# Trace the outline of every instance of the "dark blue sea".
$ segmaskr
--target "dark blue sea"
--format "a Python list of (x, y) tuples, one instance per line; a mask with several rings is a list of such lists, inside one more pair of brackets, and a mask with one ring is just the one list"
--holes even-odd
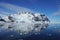
[(4, 29), (0, 31), (0, 40), (60, 40), (60, 24), (50, 24), (48, 27), (39, 33), (37, 34), (25, 35), (18, 35), (20, 34), (13, 31), (5, 30)]

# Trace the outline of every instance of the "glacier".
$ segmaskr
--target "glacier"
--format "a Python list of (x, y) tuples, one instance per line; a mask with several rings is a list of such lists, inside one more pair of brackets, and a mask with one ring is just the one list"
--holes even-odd
[(50, 21), (45, 15), (45, 14), (36, 13), (26, 12), (20, 12), (22, 13), (18, 12), (20, 13), (14, 14), (4, 15), (0, 14), (0, 29), (3, 28), (1, 29), (6, 29), (18, 32), (19, 33), (26, 34), (34, 32), (39, 32), (44, 29), (47, 28), (50, 22)]

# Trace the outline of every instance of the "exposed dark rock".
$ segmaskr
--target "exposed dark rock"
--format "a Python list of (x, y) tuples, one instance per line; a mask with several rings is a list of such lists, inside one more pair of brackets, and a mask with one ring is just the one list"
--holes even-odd
[(7, 22), (3, 19), (0, 19), (0, 21)]

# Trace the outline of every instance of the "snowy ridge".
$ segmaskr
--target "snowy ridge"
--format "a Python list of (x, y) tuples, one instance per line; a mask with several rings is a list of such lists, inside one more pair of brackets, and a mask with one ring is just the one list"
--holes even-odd
[[(15, 31), (19, 31), (17, 32), (25, 34), (32, 32), (38, 32), (47, 27), (50, 21), (49, 20), (44, 14), (42, 14), (38, 13), (40, 14), (27, 12), (21, 12), (23, 13), (13, 14), (5, 16), (1, 17), (3, 16), (0, 16), (0, 27), (2, 24), (2, 27), (7, 29), (11, 29)], [(3, 24), (7, 24), (8, 25), (3, 25)], [(5, 26), (6, 26), (6, 27), (5, 28)]]

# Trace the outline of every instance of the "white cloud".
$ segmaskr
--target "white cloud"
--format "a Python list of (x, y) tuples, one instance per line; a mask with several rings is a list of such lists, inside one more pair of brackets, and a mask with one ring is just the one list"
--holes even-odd
[(56, 11), (58, 12), (53, 13), (53, 16), (59, 16), (60, 14), (60, 10)]
[[(22, 6), (17, 6), (12, 4), (6, 3), (0, 3), (0, 6), (6, 9), (7, 10), (8, 10), (12, 11), (9, 13), (15, 13), (24, 11), (33, 12), (33, 11), (27, 8), (21, 7)], [(0, 10), (1, 10), (1, 9), (0, 8)], [(4, 12), (4, 11), (3, 10), (3, 12)], [(9, 11), (7, 11), (7, 12), (8, 12)]]
[(60, 14), (60, 5), (58, 5), (58, 10), (52, 14), (54, 15), (52, 16), (59, 16)]

